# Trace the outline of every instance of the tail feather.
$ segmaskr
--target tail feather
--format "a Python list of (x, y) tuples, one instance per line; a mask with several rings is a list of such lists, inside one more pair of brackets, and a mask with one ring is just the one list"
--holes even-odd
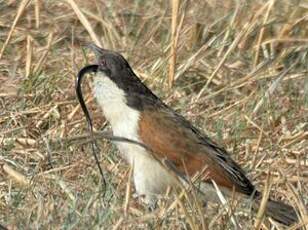
[[(266, 209), (264, 214), (269, 217), (282, 224), (289, 226), (299, 222), (298, 214), (297, 216), (298, 211), (291, 206), (280, 201), (276, 201), (271, 199), (269, 199), (267, 203)], [(217, 190), (212, 186), (207, 183), (201, 183), (198, 189), (202, 195), (202, 199), (205, 201), (209, 201), (218, 203), (221, 201), (217, 195)], [(256, 213), (259, 209), (262, 198), (262, 194), (256, 190), (253, 196), (252, 194), (251, 197), (241, 196), (242, 200), (242, 205), (247, 208), (248, 207), (253, 209)], [(222, 190), (222, 193), (230, 197), (231, 195), (230, 191), (226, 189)]]
[[(280, 201), (268, 200), (268, 201), (265, 213), (268, 216), (272, 218), (276, 221), (285, 225), (289, 226), (297, 222), (298, 222), (298, 218), (296, 210), (291, 206), (281, 202)], [(258, 204), (260, 203), (258, 202), (257, 202)]]

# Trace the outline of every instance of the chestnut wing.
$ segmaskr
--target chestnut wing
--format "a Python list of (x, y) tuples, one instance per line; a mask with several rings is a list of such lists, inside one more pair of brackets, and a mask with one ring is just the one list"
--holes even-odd
[(213, 179), (218, 185), (232, 189), (245, 194), (250, 195), (254, 192), (255, 188), (247, 178), (242, 170), (231, 158), (224, 148), (220, 147), (206, 136), (202, 134), (195, 128), (184, 118), (173, 111), (163, 104), (158, 104), (149, 106), (142, 111), (142, 115), (139, 124), (139, 135), (143, 143), (150, 148), (158, 159), (166, 159), (171, 162), (176, 167), (177, 171), (185, 175), (187, 171), (190, 177), (196, 173), (201, 172), (207, 165), (207, 171), (209, 178)]

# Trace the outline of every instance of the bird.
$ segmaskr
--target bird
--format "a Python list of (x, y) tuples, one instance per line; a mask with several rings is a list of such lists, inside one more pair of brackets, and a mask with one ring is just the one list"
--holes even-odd
[[(218, 200), (217, 195), (212, 182), (213, 181), (224, 191), (239, 194), (257, 206), (261, 203), (262, 195), (248, 178), (243, 170), (231, 157), (226, 149), (212, 140), (181, 115), (168, 106), (145, 85), (134, 72), (126, 59), (118, 52), (102, 48), (94, 44), (90, 44), (89, 48), (95, 54), (96, 62), (95, 74), (92, 83), (94, 97), (101, 108), (106, 119), (110, 124), (113, 135), (131, 140), (143, 145), (125, 142), (115, 142), (121, 155), (133, 168), (133, 180), (136, 193), (143, 196), (149, 201), (153, 200), (157, 195), (166, 193), (167, 188), (174, 187), (199, 173), (205, 175), (202, 180), (202, 189), (206, 197), (210, 200)], [(286, 225), (292, 225), (298, 221), (297, 211), (291, 206), (282, 202), (269, 199), (266, 207), (265, 214), (275, 220)]]

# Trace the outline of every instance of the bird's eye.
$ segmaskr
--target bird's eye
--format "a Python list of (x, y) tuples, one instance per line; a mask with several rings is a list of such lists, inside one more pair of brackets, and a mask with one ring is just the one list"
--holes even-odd
[(103, 66), (106, 66), (106, 60), (105, 59), (101, 59), (101, 63), (99, 63)]

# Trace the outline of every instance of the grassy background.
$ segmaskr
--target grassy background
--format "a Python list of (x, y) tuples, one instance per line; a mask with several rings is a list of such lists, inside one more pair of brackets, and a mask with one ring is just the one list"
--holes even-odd
[[(10, 0), (0, 2), (0, 202), (0, 223), (10, 229), (135, 229), (141, 228), (182, 229), (235, 229), (230, 217), (233, 213), (241, 229), (253, 229), (256, 224), (255, 214), (243, 209), (235, 202), (231, 202), (229, 212), (219, 204), (211, 204), (199, 213), (198, 205), (187, 196), (174, 206), (173, 199), (162, 199), (158, 208), (152, 213), (133, 196), (134, 189), (129, 182), (130, 168), (118, 157), (116, 148), (108, 142), (102, 141), (100, 159), (108, 181), (107, 193), (103, 198), (99, 174), (90, 151), (86, 123), (75, 96), (74, 81), (79, 69), (93, 60), (93, 56), (83, 49), (84, 45), (97, 39), (107, 48), (119, 51), (127, 58), (135, 71), (152, 90), (211, 137), (226, 147), (259, 189), (263, 189), (270, 171), (271, 197), (293, 205), (300, 211), (302, 224), (308, 224), (307, 211), (308, 195), (308, 2), (298, 0), (272, 1), (232, 0), (182, 1), (180, 5), (175, 29), (177, 41), (174, 87), (168, 89), (168, 73), (172, 38), (171, 27), (172, 9), (169, 1), (101, 1), (97, 0), (81, 1), (69, 1)], [(89, 86), (85, 84), (84, 90), (96, 129), (102, 129), (105, 121), (90, 92)], [(262, 229), (283, 229), (283, 227), (266, 218), (261, 221)], [(89, 21), (89, 25), (85, 24), (81, 14)]]

